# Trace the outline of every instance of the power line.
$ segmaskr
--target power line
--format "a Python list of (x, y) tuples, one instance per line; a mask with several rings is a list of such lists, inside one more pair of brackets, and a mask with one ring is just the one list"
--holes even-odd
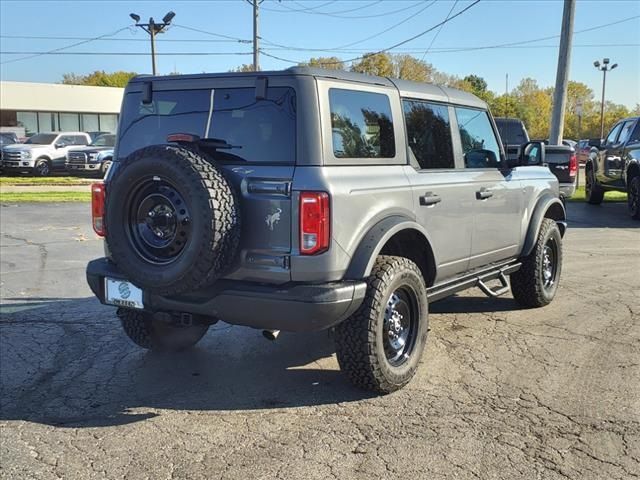
[[(432, 39), (427, 49), (424, 53), (421, 59), (421, 61), (423, 61), (429, 51), (442, 30), (444, 26), (444, 24), (440, 26), (440, 27)], [(446, 20), (450, 17), (457, 4), (459, 0), (455, 0), (455, 1), (447, 15)]]
[(123, 31), (128, 29), (130, 27), (124, 27), (114, 32), (87, 39), (73, 44), (61, 47), (45, 52), (41, 52), (33, 54), (29, 56), (8, 60), (0, 63), (0, 65), (6, 64), (38, 57), (38, 56), (51, 54), (77, 46), (82, 45), (106, 37), (112, 36), (117, 34)]
[[(346, 10), (339, 12), (325, 12), (301, 11), (298, 13), (303, 13), (312, 14), (344, 19), (350, 19), (355, 20), (373, 18), (393, 15), (414, 8), (423, 2), (417, 2), (412, 5), (403, 7), (398, 9), (381, 13), (364, 15), (348, 16), (340, 15), (343, 13), (351, 12), (361, 10), (380, 3), (384, 0), (379, 0), (370, 4), (358, 7), (350, 10)], [(297, 11), (288, 7), (288, 10), (284, 10), (261, 7), (265, 10), (281, 13), (292, 13)], [(284, 3), (279, 5), (284, 7)]]
[[(353, 58), (352, 59), (342, 60), (338, 62), (326, 62), (326, 64), (337, 64), (348, 63), (360, 60), (366, 57), (388, 52), (389, 51), (423, 36), (441, 26), (451, 21), (464, 13), (482, 1), (480, 0), (476, 0), (454, 15), (423, 31), (411, 37), (384, 49), (366, 55)], [(275, 59), (294, 64), (303, 63), (301, 62), (288, 59), (269, 54), (263, 51), (264, 54)]]
[(243, 39), (236, 37), (231, 36), (212, 32), (182, 25), (177, 24), (173, 24), (173, 26), (179, 28), (200, 33), (226, 39), (234, 40), (240, 43), (252, 43), (251, 40)]
[[(451, 53), (489, 49), (493, 49), (515, 47), (552, 39), (558, 38), (560, 35), (552, 35), (538, 38), (506, 43), (482, 46), (464, 47), (454, 47), (431, 49), (431, 53), (451, 52)], [(267, 50), (285, 49), (295, 51), (314, 51), (334, 53), (351, 53), (368, 52), (382, 50), (377, 48), (361, 49), (347, 49), (343, 50), (335, 48), (313, 48), (309, 49), (302, 47), (290, 47), (283, 45), (277, 45), (278, 48), (268, 48)], [(640, 15), (630, 17), (576, 31), (575, 30), (574, 34), (584, 33), (605, 28), (623, 23), (640, 18)], [(606, 45), (604, 44), (600, 46), (635, 46), (635, 44)], [(422, 53), (422, 50), (413, 50), (407, 53)], [(557, 45), (553, 46), (544, 46), (544, 48), (558, 47)], [(595, 43), (591, 46), (597, 46)]]
[[(148, 56), (149, 52), (51, 52), (35, 52), (13, 51), (1, 51), (0, 55), (8, 55), (31, 54), (34, 56), (47, 55), (76, 55), (80, 56), (84, 55), (99, 56)], [(156, 55), (161, 56), (214, 56), (237, 55), (252, 55), (252, 52), (157, 52)]]
[(418, 11), (405, 18), (399, 22), (383, 30), (363, 39), (333, 48), (328, 50), (322, 49), (302, 49), (295, 47), (290, 47), (272, 42), (264, 38), (261, 39), (267, 44), (279, 47), (283, 47), (291, 50), (312, 51), (326, 51), (341, 50), (364, 42), (370, 40), (383, 34), (411, 20), (423, 12), (436, 3), (437, 0), (433, 0)]
[[(148, 39), (136, 38), (99, 38), (93, 39), (90, 37), (62, 36), (38, 36), (16, 35), (0, 35), (0, 38), (11, 39), (36, 40), (82, 40), (105, 41), (143, 42), (147, 43)], [(161, 38), (156, 40), (163, 43), (168, 42), (190, 43), (198, 42), (215, 43), (238, 43), (238, 40), (218, 39), (169, 39)]]

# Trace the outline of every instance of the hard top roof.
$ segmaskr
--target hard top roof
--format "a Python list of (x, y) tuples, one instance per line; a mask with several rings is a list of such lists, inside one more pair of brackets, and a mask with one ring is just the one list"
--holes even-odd
[(133, 78), (131, 82), (143, 82), (151, 80), (156, 81), (186, 79), (226, 78), (242, 76), (256, 76), (267, 77), (301, 75), (383, 86), (396, 87), (402, 96), (483, 108), (487, 108), (487, 104), (471, 93), (459, 90), (426, 83), (376, 76), (341, 70), (334, 70), (299, 66), (283, 70), (273, 71), (212, 73), (158, 76), (141, 75)]

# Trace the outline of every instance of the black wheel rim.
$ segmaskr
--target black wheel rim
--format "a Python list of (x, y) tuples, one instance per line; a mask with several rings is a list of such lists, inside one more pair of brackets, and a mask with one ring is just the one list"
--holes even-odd
[(631, 182), (628, 194), (628, 204), (631, 215), (637, 215), (640, 207), (640, 181), (638, 181), (634, 178)]
[(413, 350), (416, 343), (416, 335), (418, 330), (419, 312), (418, 303), (414, 291), (407, 287), (402, 287), (395, 290), (390, 296), (385, 309), (383, 324), (383, 343), (386, 359), (393, 366), (399, 366), (405, 363), (409, 358)]
[(541, 260), (542, 264), (541, 272), (543, 288), (548, 291), (554, 288), (556, 281), (557, 274), (558, 254), (557, 244), (553, 238), (549, 238), (543, 247), (542, 258)]
[(181, 255), (190, 239), (191, 227), (191, 217), (188, 206), (183, 197), (171, 182), (158, 176), (153, 176), (140, 182), (137, 188), (130, 194), (126, 204), (129, 205), (126, 229), (132, 245), (137, 254), (146, 261), (155, 264), (168, 264), (173, 262)]

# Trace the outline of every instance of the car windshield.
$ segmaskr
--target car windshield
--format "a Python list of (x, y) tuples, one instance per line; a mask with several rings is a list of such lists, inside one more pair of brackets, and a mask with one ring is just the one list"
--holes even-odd
[(102, 135), (97, 137), (91, 144), (93, 146), (102, 146), (113, 147), (115, 144), (115, 135), (110, 134), (108, 135)]
[(11, 144), (16, 143), (15, 137), (13, 135), (7, 134), (0, 134), (0, 144)]
[(54, 142), (54, 141), (57, 136), (56, 134), (36, 134), (31, 137), (24, 143), (29, 144), (33, 144), (48, 145)]

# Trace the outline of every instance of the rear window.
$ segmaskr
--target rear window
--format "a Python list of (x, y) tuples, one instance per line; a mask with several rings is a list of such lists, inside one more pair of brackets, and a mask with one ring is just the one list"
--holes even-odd
[(218, 161), (245, 163), (294, 164), (295, 160), (296, 112), (296, 102), (294, 90), (288, 87), (268, 87), (266, 99), (255, 99), (256, 88), (238, 88), (174, 91), (153, 91), (153, 101), (149, 104), (142, 104), (142, 93), (128, 93), (124, 101), (118, 145), (118, 157), (123, 158), (145, 146), (167, 143), (167, 136), (176, 133), (188, 133), (204, 138), (221, 139), (233, 148), (222, 150), (206, 150)]
[(395, 158), (395, 142), (390, 104), (388, 95), (376, 93), (332, 88), (329, 92), (332, 132), (333, 151), (336, 158)]

